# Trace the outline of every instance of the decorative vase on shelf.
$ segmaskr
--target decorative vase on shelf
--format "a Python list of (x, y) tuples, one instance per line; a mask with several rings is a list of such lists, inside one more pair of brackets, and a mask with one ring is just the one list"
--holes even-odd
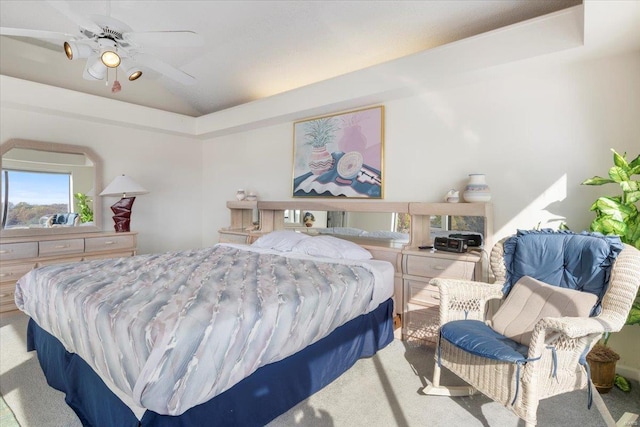
[(314, 175), (320, 175), (325, 172), (329, 170), (333, 167), (334, 159), (324, 145), (319, 147), (313, 147), (311, 157), (310, 155), (309, 167), (311, 171)]
[(236, 193), (236, 197), (238, 201), (242, 201), (245, 200), (246, 196), (246, 194), (244, 190), (242, 189), (238, 189)]
[(491, 200), (491, 192), (489, 187), (486, 183), (486, 179), (485, 174), (469, 174), (469, 180), (467, 184), (463, 193), (463, 197), (466, 202), (487, 202)]

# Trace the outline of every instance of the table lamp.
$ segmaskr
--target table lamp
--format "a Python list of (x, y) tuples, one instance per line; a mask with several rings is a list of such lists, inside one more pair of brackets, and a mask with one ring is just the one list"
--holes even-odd
[(133, 180), (123, 174), (115, 178), (100, 194), (100, 196), (121, 196), (121, 199), (110, 207), (113, 212), (114, 226), (116, 232), (130, 232), (130, 223), (131, 211), (135, 198), (131, 196), (146, 194), (148, 191)]

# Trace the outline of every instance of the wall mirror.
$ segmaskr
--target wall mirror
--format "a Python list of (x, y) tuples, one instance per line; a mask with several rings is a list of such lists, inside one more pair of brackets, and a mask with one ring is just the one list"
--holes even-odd
[(12, 139), (0, 145), (1, 190), (0, 215), (2, 229), (0, 233), (1, 237), (13, 237), (66, 234), (102, 231), (102, 202), (98, 195), (102, 188), (102, 162), (98, 155), (89, 147), (19, 139)]

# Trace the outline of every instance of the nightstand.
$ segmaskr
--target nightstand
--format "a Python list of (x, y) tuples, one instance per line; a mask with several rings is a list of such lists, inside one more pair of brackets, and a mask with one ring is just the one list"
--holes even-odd
[(439, 292), (437, 287), (429, 284), (430, 279), (438, 277), (472, 280), (480, 276), (482, 269), (482, 257), (480, 253), (470, 252), (461, 254), (438, 251), (422, 250), (415, 248), (409, 248), (402, 251), (403, 304), (402, 335), (404, 340), (419, 340), (429, 343), (436, 343), (439, 325)]

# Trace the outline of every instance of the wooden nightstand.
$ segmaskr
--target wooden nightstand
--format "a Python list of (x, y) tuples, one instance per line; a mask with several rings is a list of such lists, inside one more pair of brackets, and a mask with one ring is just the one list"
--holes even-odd
[(472, 252), (461, 254), (436, 251), (413, 249), (409, 248), (403, 251), (402, 269), (403, 273), (403, 298), (404, 316), (402, 320), (402, 331), (403, 339), (418, 339), (432, 343), (436, 343), (439, 324), (439, 293), (436, 287), (428, 283), (433, 278), (440, 277), (473, 280), (481, 273), (481, 254)]

